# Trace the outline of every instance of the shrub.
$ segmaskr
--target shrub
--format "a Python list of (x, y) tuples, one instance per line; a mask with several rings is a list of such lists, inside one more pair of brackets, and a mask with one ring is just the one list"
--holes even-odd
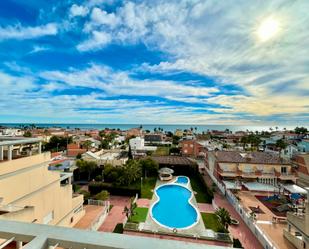
[(101, 175), (97, 175), (95, 178), (95, 181), (99, 181), (98, 182), (102, 181), (102, 176)]
[(243, 248), (242, 244), (241, 243), (239, 240), (240, 239), (237, 239), (233, 238), (233, 248)]
[(118, 223), (115, 227), (113, 231), (113, 233), (121, 233), (122, 235), (123, 231), (123, 224), (122, 223)]
[(84, 190), (81, 190), (78, 192), (84, 196), (84, 204), (87, 204), (88, 200), (90, 197), (90, 193), (88, 191)]
[[(140, 196), (141, 191), (139, 183), (134, 185), (126, 186), (121, 186), (113, 185), (112, 183), (100, 182), (91, 182), (88, 187), (89, 190), (92, 195), (96, 195), (103, 190), (109, 191), (108, 192), (113, 195), (128, 196), (133, 196), (137, 194)], [(134, 186), (137, 185), (139, 186)]]
[(105, 190), (104, 190), (99, 193), (95, 195), (95, 199), (104, 201), (108, 199), (109, 197), (109, 192)]

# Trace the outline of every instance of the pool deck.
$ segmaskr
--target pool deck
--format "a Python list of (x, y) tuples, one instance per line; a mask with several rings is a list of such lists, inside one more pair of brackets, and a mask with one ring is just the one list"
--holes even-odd
[[(190, 228), (186, 229), (178, 229), (177, 233), (174, 235), (178, 234), (180, 236), (182, 235), (187, 236), (202, 237), (206, 237), (211, 239), (215, 239), (215, 234), (212, 230), (208, 229), (206, 229), (204, 225), (203, 221), (200, 216), (197, 224)], [(172, 230), (161, 226), (153, 220), (150, 214), (150, 210), (149, 210), (145, 223), (141, 223), (139, 228), (143, 231), (147, 231), (167, 233), (173, 233)], [(175, 181), (176, 177), (173, 178), (173, 179), (167, 182), (162, 182), (164, 181), (157, 180), (156, 184), (155, 189), (160, 186), (168, 183), (172, 183)], [(152, 206), (157, 200), (157, 196), (154, 194), (149, 204), (149, 207), (153, 207)], [(198, 205), (194, 196), (194, 194), (191, 202), (197, 209), (199, 211)], [(192, 192), (194, 192), (193, 191), (190, 184), (185, 184), (184, 186), (188, 187)], [(205, 207), (205, 209), (209, 208), (210, 207)]]

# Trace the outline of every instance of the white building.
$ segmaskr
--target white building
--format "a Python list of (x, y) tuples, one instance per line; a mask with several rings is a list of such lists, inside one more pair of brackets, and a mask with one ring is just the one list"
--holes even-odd
[(133, 138), (129, 140), (129, 144), (131, 148), (131, 150), (144, 150), (145, 144), (144, 138), (138, 137), (134, 138)]
[(24, 131), (20, 129), (8, 128), (6, 129), (0, 130), (0, 136), (8, 136), (12, 137), (19, 136), (23, 136), (24, 132)]
[(146, 155), (148, 151), (152, 152), (156, 150), (158, 148), (155, 146), (145, 146), (145, 143), (144, 138), (138, 137), (137, 137), (129, 140), (129, 143), (131, 150), (133, 158), (136, 157), (141, 157)]

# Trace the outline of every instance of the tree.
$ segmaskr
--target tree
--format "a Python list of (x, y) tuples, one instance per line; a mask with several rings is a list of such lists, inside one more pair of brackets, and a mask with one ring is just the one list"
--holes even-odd
[(172, 149), (171, 147), (169, 151), (170, 155), (179, 155), (180, 153), (180, 149), (176, 147), (172, 147)]
[(152, 175), (156, 175), (159, 168), (159, 167), (158, 163), (151, 158), (149, 157), (147, 157), (147, 158), (139, 160), (139, 164), (142, 170), (142, 174), (146, 177), (147, 177), (147, 174)]
[(128, 160), (122, 171), (122, 175), (119, 177), (118, 182), (120, 185), (124, 185), (127, 186), (133, 183), (142, 176), (141, 168), (138, 162), (134, 160)]
[(301, 134), (307, 134), (308, 133), (308, 129), (304, 127), (296, 127), (294, 131), (296, 132), (294, 133)]
[(90, 181), (90, 178), (92, 173), (95, 169), (97, 166), (97, 164), (95, 162), (91, 161), (85, 161), (81, 159), (80, 159), (76, 161), (76, 165), (80, 170), (82, 172), (86, 172), (88, 175), (88, 181)]
[(173, 135), (172, 139), (172, 143), (176, 145), (177, 144), (179, 143), (180, 137), (175, 135)]
[(243, 138), (242, 136), (240, 141), (243, 145), (243, 146), (244, 151), (248, 142), (248, 137), (247, 136), (243, 136)]
[(276, 141), (276, 146), (279, 150), (279, 158), (283, 149), (284, 150), (287, 146), (287, 143), (282, 139), (280, 139)]
[(87, 149), (87, 151), (88, 151), (92, 144), (92, 142), (88, 140), (87, 140), (83, 142), (83, 147)]
[(98, 200), (99, 200), (103, 201), (108, 200), (110, 195), (108, 191), (104, 190), (99, 193), (95, 195), (95, 199)]
[(218, 208), (215, 212), (215, 213), (218, 217), (220, 222), (224, 227), (226, 229), (228, 229), (228, 227), (231, 223), (231, 217), (228, 211), (224, 208)]
[(45, 146), (45, 150), (50, 151), (56, 151), (57, 149), (60, 150), (65, 150), (68, 144), (72, 143), (72, 137), (54, 136), (52, 136), (49, 141)]
[(125, 214), (127, 218), (128, 218), (135, 214), (135, 212), (134, 211), (137, 206), (138, 205), (134, 202), (134, 198), (133, 196), (130, 200), (130, 205), (129, 207), (125, 206), (123, 213)]
[(26, 131), (23, 135), (25, 137), (32, 137), (32, 133), (30, 131)]

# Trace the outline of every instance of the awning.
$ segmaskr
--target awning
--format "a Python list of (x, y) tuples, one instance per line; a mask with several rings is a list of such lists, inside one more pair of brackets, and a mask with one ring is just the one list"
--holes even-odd
[(225, 185), (226, 189), (236, 189), (240, 190), (241, 188), (241, 184), (238, 183), (234, 181), (223, 181), (224, 185)]
[(289, 184), (291, 185), (283, 185), (283, 188), (289, 192), (293, 194), (294, 193), (303, 194), (307, 194), (307, 191), (306, 190), (302, 188), (297, 185), (293, 184)]
[(174, 170), (166, 167), (159, 169), (158, 173), (159, 172), (161, 174), (173, 174), (174, 172)]

